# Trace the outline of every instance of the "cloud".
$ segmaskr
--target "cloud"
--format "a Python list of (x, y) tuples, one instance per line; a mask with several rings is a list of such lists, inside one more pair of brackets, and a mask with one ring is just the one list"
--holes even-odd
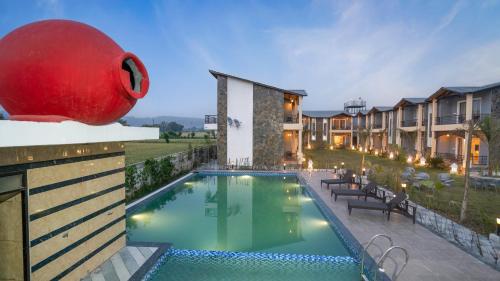
[[(305, 101), (305, 107), (311, 109), (341, 109), (344, 102), (352, 98), (361, 97), (367, 100), (369, 105), (393, 105), (402, 97), (424, 97), (429, 95), (438, 87), (448, 81), (464, 81), (465, 75), (471, 75), (482, 81), (491, 79), (499, 67), (497, 60), (487, 60), (491, 56), (498, 57), (498, 42), (488, 45), (478, 42), (479, 45), (473, 48), (465, 44), (458, 46), (451, 42), (446, 42), (442, 33), (447, 27), (452, 26), (464, 4), (459, 1), (443, 13), (432, 18), (400, 18), (396, 16), (390, 20), (382, 20), (389, 15), (383, 13), (385, 7), (374, 6), (369, 2), (353, 2), (335, 13), (337, 17), (331, 24), (323, 28), (310, 28), (278, 29), (274, 30), (275, 44), (277, 49), (281, 50), (281, 56), (287, 70), (284, 84), (302, 82), (294, 87), (305, 87), (311, 95)], [(470, 64), (468, 69), (465, 63)]]

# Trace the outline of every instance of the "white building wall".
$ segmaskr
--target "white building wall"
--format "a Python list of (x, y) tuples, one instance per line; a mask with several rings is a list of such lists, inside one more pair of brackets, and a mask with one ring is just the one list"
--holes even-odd
[[(242, 80), (234, 79), (229, 77), (227, 80), (227, 116), (233, 120), (233, 126), (227, 125), (227, 162), (236, 164), (236, 161), (240, 161), (248, 159), (248, 165), (252, 165), (253, 159), (253, 84)], [(241, 124), (239, 128), (234, 124), (234, 119), (239, 120)], [(245, 164), (240, 162), (239, 164)]]

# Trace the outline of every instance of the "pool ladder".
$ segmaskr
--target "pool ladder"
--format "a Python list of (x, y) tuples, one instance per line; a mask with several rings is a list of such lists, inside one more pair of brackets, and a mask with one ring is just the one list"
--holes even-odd
[(383, 234), (376, 234), (371, 238), (367, 244), (363, 249), (360, 268), (361, 281), (369, 281), (368, 277), (364, 273), (364, 266), (365, 256), (369, 247), (374, 244), (375, 240), (379, 238), (384, 238), (388, 241), (390, 246), (387, 248), (377, 262), (377, 266), (378, 270), (376, 270), (374, 276), (373, 281), (377, 281), (377, 272), (385, 272), (383, 265), (386, 259), (388, 258), (390, 253), (394, 250), (399, 250), (403, 252), (405, 256), (405, 260), (404, 263), (399, 271), (397, 271), (397, 266), (391, 277), (391, 281), (396, 281), (399, 276), (407, 265), (409, 259), (409, 255), (406, 249), (400, 246), (395, 246), (390, 236)]

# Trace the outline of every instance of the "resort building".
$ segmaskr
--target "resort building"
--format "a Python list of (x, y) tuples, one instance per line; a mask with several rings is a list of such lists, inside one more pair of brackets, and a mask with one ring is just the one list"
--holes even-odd
[[(392, 114), (396, 129), (394, 132), (395, 140), (395, 144), (399, 145), (407, 154), (422, 156), (426, 154), (426, 133), (426, 129), (431, 127), (427, 125), (429, 121), (428, 116), (428, 105), (425, 98), (403, 98), (394, 106), (394, 110)], [(396, 117), (394, 120), (394, 113)]]
[(218, 160), (219, 165), (257, 166), (274, 167), (285, 163), (298, 164), (302, 159), (302, 132), (303, 128), (302, 113), (302, 98), (308, 94), (303, 90), (287, 90), (227, 74), (211, 70), (210, 72), (217, 80), (217, 138)]
[[(431, 104), (432, 124), (432, 134), (430, 137), (431, 156), (439, 156), (448, 160), (465, 164), (469, 152), (471, 155), (471, 165), (488, 165), (488, 155), (496, 150), (489, 149), (489, 145), (485, 138), (481, 138), (480, 135), (469, 136), (466, 124), (470, 122), (477, 124), (492, 113), (492, 106), (498, 109), (498, 105), (492, 103), (494, 98), (498, 104), (498, 99), (500, 83), (496, 83), (479, 87), (443, 87), (430, 96), (427, 100)], [(472, 138), (472, 143), (471, 150), (467, 151), (466, 146), (468, 138)]]
[(388, 112), (392, 112), (392, 107), (382, 106), (375, 106), (367, 113), (366, 117), (367, 121), (366, 121), (370, 128), (369, 133), (370, 133), (369, 144), (370, 149), (377, 151), (386, 151), (388, 142), (388, 129), (387, 131), (388, 123)]
[(367, 149), (377, 152), (387, 152), (398, 146), (415, 159), (422, 157), (440, 157), (450, 163), (454, 162), (465, 166), (466, 153), (465, 149), (468, 136), (466, 132), (466, 123), (471, 120), (475, 127), (475, 132), (472, 137), (471, 156), (471, 165), (476, 166), (486, 166), (489, 162), (488, 158), (499, 149), (490, 149), (487, 140), (483, 134), (476, 132), (480, 131), (478, 124), (491, 114), (493, 123), (496, 119), (492, 113), (499, 108), (497, 95), (500, 91), (500, 83), (477, 87), (443, 87), (428, 98), (419, 97), (415, 98), (403, 98), (394, 106), (375, 106), (367, 111), (365, 102), (360, 99), (351, 101), (344, 104), (344, 110), (316, 111), (304, 111), (304, 129), (305, 134), (304, 147), (308, 149), (314, 148), (353, 147)]

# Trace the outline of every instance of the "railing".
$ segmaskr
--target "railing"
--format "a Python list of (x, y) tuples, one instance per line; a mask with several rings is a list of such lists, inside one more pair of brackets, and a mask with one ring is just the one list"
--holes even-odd
[(488, 156), (484, 156), (484, 155), (477, 156), (471, 155), (471, 160), (473, 165), (488, 165)]
[[(437, 116), (436, 119), (436, 124), (439, 125), (458, 124), (462, 124), (466, 122), (466, 118), (465, 114), (455, 114), (453, 115), (441, 116)], [(473, 122), (478, 122), (483, 120), (490, 114), (479, 114), (473, 113), (472, 118)]]
[(483, 120), (491, 114), (477, 114), (473, 113), (472, 118), (473, 122), (478, 122)]
[(337, 124), (333, 123), (332, 126), (332, 130), (349, 130), (351, 129), (351, 125), (350, 123), (342, 124)]
[(422, 126), (425, 126), (423, 127), (427, 126), (428, 122), (428, 119), (423, 119), (422, 122)]
[(217, 115), (205, 115), (205, 119), (204, 123), (207, 124), (217, 124)]
[(373, 129), (381, 129), (382, 127), (382, 123), (373, 123)]
[(437, 116), (436, 119), (436, 124), (439, 125), (458, 124), (462, 124), (465, 122), (465, 118), (466, 118), (465, 114), (455, 114), (453, 115)]
[(456, 155), (452, 153), (439, 153), (438, 151), (437, 156), (438, 156), (445, 160), (457, 162), (459, 163), (463, 161), (464, 157), (463, 155), (458, 154)]
[(406, 120), (402, 120), (401, 123), (401, 127), (413, 127), (417, 125), (417, 120), (415, 119), (410, 119)]
[(297, 114), (291, 114), (285, 113), (284, 118), (284, 123), (299, 123), (299, 115)]

